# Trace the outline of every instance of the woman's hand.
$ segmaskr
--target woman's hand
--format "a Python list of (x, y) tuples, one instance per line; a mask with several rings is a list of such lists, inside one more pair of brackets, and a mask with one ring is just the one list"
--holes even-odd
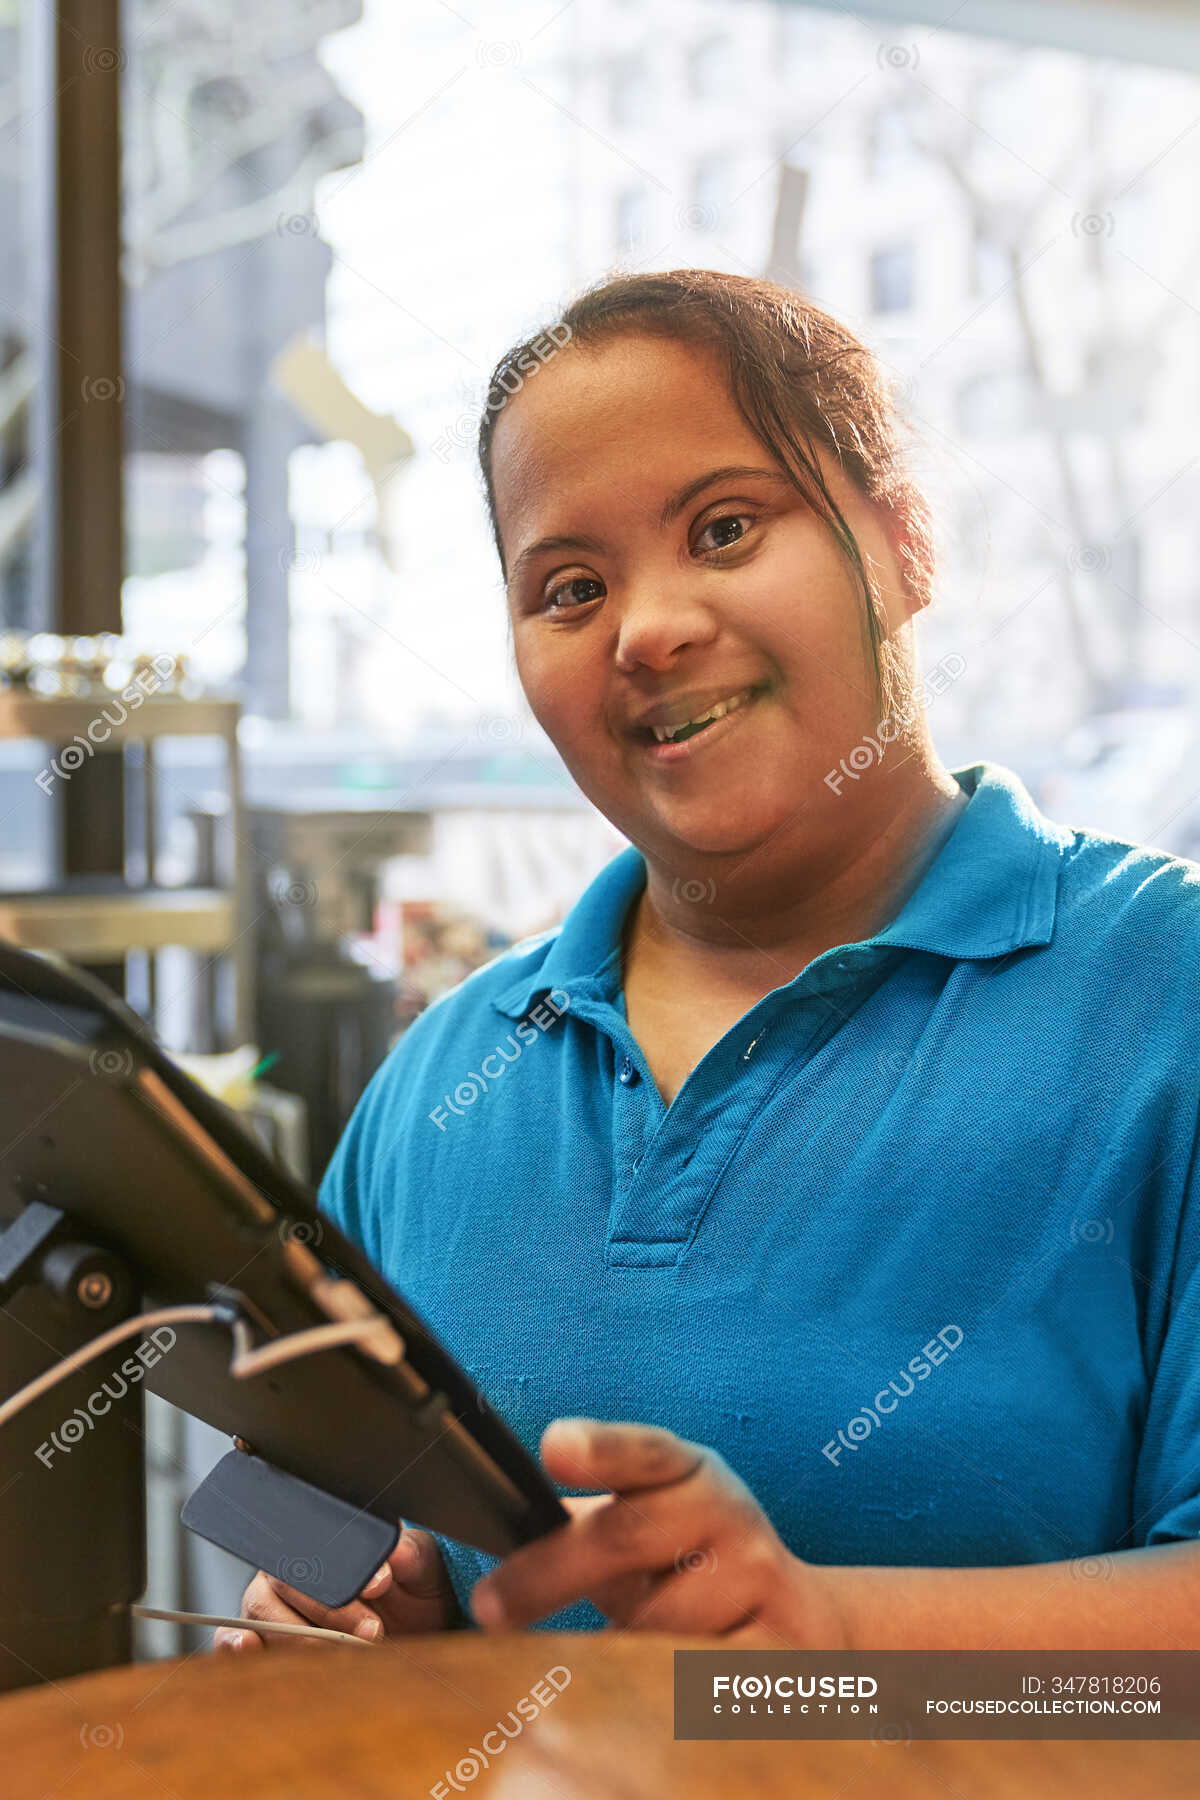
[[(363, 1590), (359, 1599), (332, 1610), (263, 1571), (257, 1572), (243, 1595), (241, 1616), (247, 1619), (311, 1625), (356, 1635), (369, 1641), (389, 1636), (428, 1633), (450, 1628), (461, 1622), (461, 1614), (436, 1542), (427, 1531), (405, 1527), (390, 1557)], [(223, 1627), (214, 1632), (214, 1650), (260, 1650), (280, 1642), (320, 1646), (320, 1641)]]
[(748, 1489), (716, 1453), (651, 1426), (565, 1418), (548, 1426), (541, 1443), (542, 1462), (553, 1479), (566, 1486), (603, 1486), (609, 1493), (564, 1500), (571, 1521), (514, 1553), (473, 1588), (470, 1607), (484, 1630), (524, 1627), (585, 1596), (619, 1628), (724, 1637), (733, 1642), (841, 1649), (843, 1634), (827, 1571), (802, 1562), (787, 1550)]

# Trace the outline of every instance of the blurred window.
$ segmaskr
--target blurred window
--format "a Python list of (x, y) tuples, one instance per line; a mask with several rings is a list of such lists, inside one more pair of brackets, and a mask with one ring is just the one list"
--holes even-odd
[(868, 132), (868, 169), (873, 178), (886, 179), (902, 172), (914, 162), (916, 155), (908, 109), (901, 105), (890, 103), (880, 108), (872, 115)]
[(632, 188), (623, 191), (617, 195), (615, 214), (615, 235), (618, 252), (629, 252), (641, 246), (647, 234), (649, 213), (648, 198), (643, 188)]
[(1032, 422), (1032, 395), (1029, 379), (1022, 371), (983, 371), (964, 382), (959, 391), (957, 405), (957, 426), (965, 436), (1001, 436), (1027, 430)]
[(969, 271), (969, 285), (971, 293), (983, 297), (998, 295), (1012, 280), (1012, 269), (1009, 254), (1005, 246), (986, 230), (976, 225), (970, 236), (969, 245), (970, 262)]
[(693, 99), (710, 99), (724, 92), (732, 96), (731, 79), (735, 72), (732, 41), (724, 37), (714, 37), (696, 46), (687, 56), (687, 78), (689, 93)]
[(609, 117), (614, 125), (624, 128), (633, 128), (646, 124), (650, 115), (652, 88), (644, 64), (633, 60), (620, 63), (613, 68), (609, 80)]
[(690, 208), (689, 223), (697, 230), (711, 233), (719, 228), (723, 211), (733, 199), (733, 170), (730, 158), (722, 154), (715, 154), (700, 159), (693, 167), (690, 183)]
[(869, 264), (870, 307), (873, 312), (879, 314), (893, 313), (907, 310), (913, 305), (915, 280), (915, 252), (910, 244), (879, 249), (871, 254)]

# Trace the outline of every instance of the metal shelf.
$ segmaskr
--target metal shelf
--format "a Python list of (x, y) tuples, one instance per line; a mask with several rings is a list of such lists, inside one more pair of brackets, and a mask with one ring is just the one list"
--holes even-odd
[[(228, 955), (235, 971), (237, 1041), (250, 1041), (254, 1020), (251, 869), (238, 746), (239, 704), (237, 700), (162, 694), (144, 698), (136, 708), (116, 694), (75, 697), (42, 696), (13, 688), (0, 692), (0, 741), (21, 739), (62, 746), (85, 741), (97, 755), (121, 754), (128, 745), (141, 744), (141, 805), (147, 881), (135, 889), (117, 878), (69, 879), (39, 893), (0, 893), (0, 935), (30, 949), (55, 952), (82, 962), (110, 963), (131, 951), (150, 952), (150, 1000), (153, 1013), (157, 988), (156, 951), (177, 947), (206, 956)], [(181, 888), (156, 887), (153, 881), (156, 859), (156, 739), (172, 737), (218, 736), (224, 743), (233, 858), (231, 885), (218, 887), (215, 867), (197, 868), (197, 885)], [(215, 1008), (215, 965), (203, 972), (210, 1016)]]
[(237, 936), (235, 896), (228, 890), (205, 888), (180, 888), (22, 894), (0, 894), (0, 935), (24, 946), (80, 959), (102, 961), (134, 949), (150, 951), (176, 946), (207, 953), (227, 952)]
[[(53, 743), (68, 743), (77, 738), (87, 739), (89, 727), (101, 721), (109, 735), (96, 745), (96, 749), (163, 736), (229, 736), (235, 733), (239, 711), (238, 701), (205, 698), (189, 699), (171, 695), (146, 698), (136, 709), (121, 701), (119, 694), (64, 698), (46, 697), (12, 689), (0, 693), (0, 739), (30, 739)], [(121, 705), (127, 714), (123, 723), (113, 723), (104, 716), (106, 708), (111, 714)]]

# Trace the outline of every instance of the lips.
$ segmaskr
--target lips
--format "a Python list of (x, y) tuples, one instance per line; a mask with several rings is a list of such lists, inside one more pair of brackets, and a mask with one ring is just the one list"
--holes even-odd
[(715, 721), (740, 708), (763, 691), (763, 684), (749, 684), (739, 688), (727, 687), (720, 690), (695, 690), (647, 710), (631, 727), (635, 736), (660, 743), (669, 742), (688, 725), (695, 726)]
[(651, 726), (634, 735), (641, 748), (641, 753), (651, 765), (664, 769), (688, 762), (697, 756), (703, 757), (710, 746), (716, 744), (731, 732), (735, 734), (744, 729), (744, 720), (753, 715), (760, 699), (767, 691), (767, 684), (737, 691), (737, 704), (728, 709), (724, 700), (713, 703), (708, 709), (706, 722), (696, 722), (694, 714), (690, 715), (689, 724), (676, 727), (674, 738), (658, 737), (656, 728)]

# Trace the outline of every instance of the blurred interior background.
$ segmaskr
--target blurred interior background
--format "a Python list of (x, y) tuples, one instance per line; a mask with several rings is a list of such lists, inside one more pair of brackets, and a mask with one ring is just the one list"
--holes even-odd
[[(0, 934), (99, 969), (298, 1172), (316, 1180), (367, 1076), (422, 1005), (510, 942), (555, 923), (622, 840), (575, 789), (521, 699), (473, 455), (486, 375), (501, 350), (606, 271), (700, 265), (763, 274), (804, 289), (867, 338), (893, 374), (940, 526), (940, 600), (921, 625), (922, 669), (954, 668), (934, 700), (931, 727), (949, 766), (990, 758), (1016, 769), (1050, 816), (1200, 858), (1200, 639), (1197, 403), (1200, 399), (1200, 17), (1182, 0), (859, 1), (855, 8), (767, 0), (494, 0), (484, 9), (388, 0), (0, 0)], [(225, 1446), (197, 1423), (152, 1403), (151, 1601), (214, 1608), (235, 1602), (245, 1571), (174, 1528), (178, 1502)], [(182, 1641), (167, 1624), (146, 1628), (144, 1647), (157, 1655)]]

